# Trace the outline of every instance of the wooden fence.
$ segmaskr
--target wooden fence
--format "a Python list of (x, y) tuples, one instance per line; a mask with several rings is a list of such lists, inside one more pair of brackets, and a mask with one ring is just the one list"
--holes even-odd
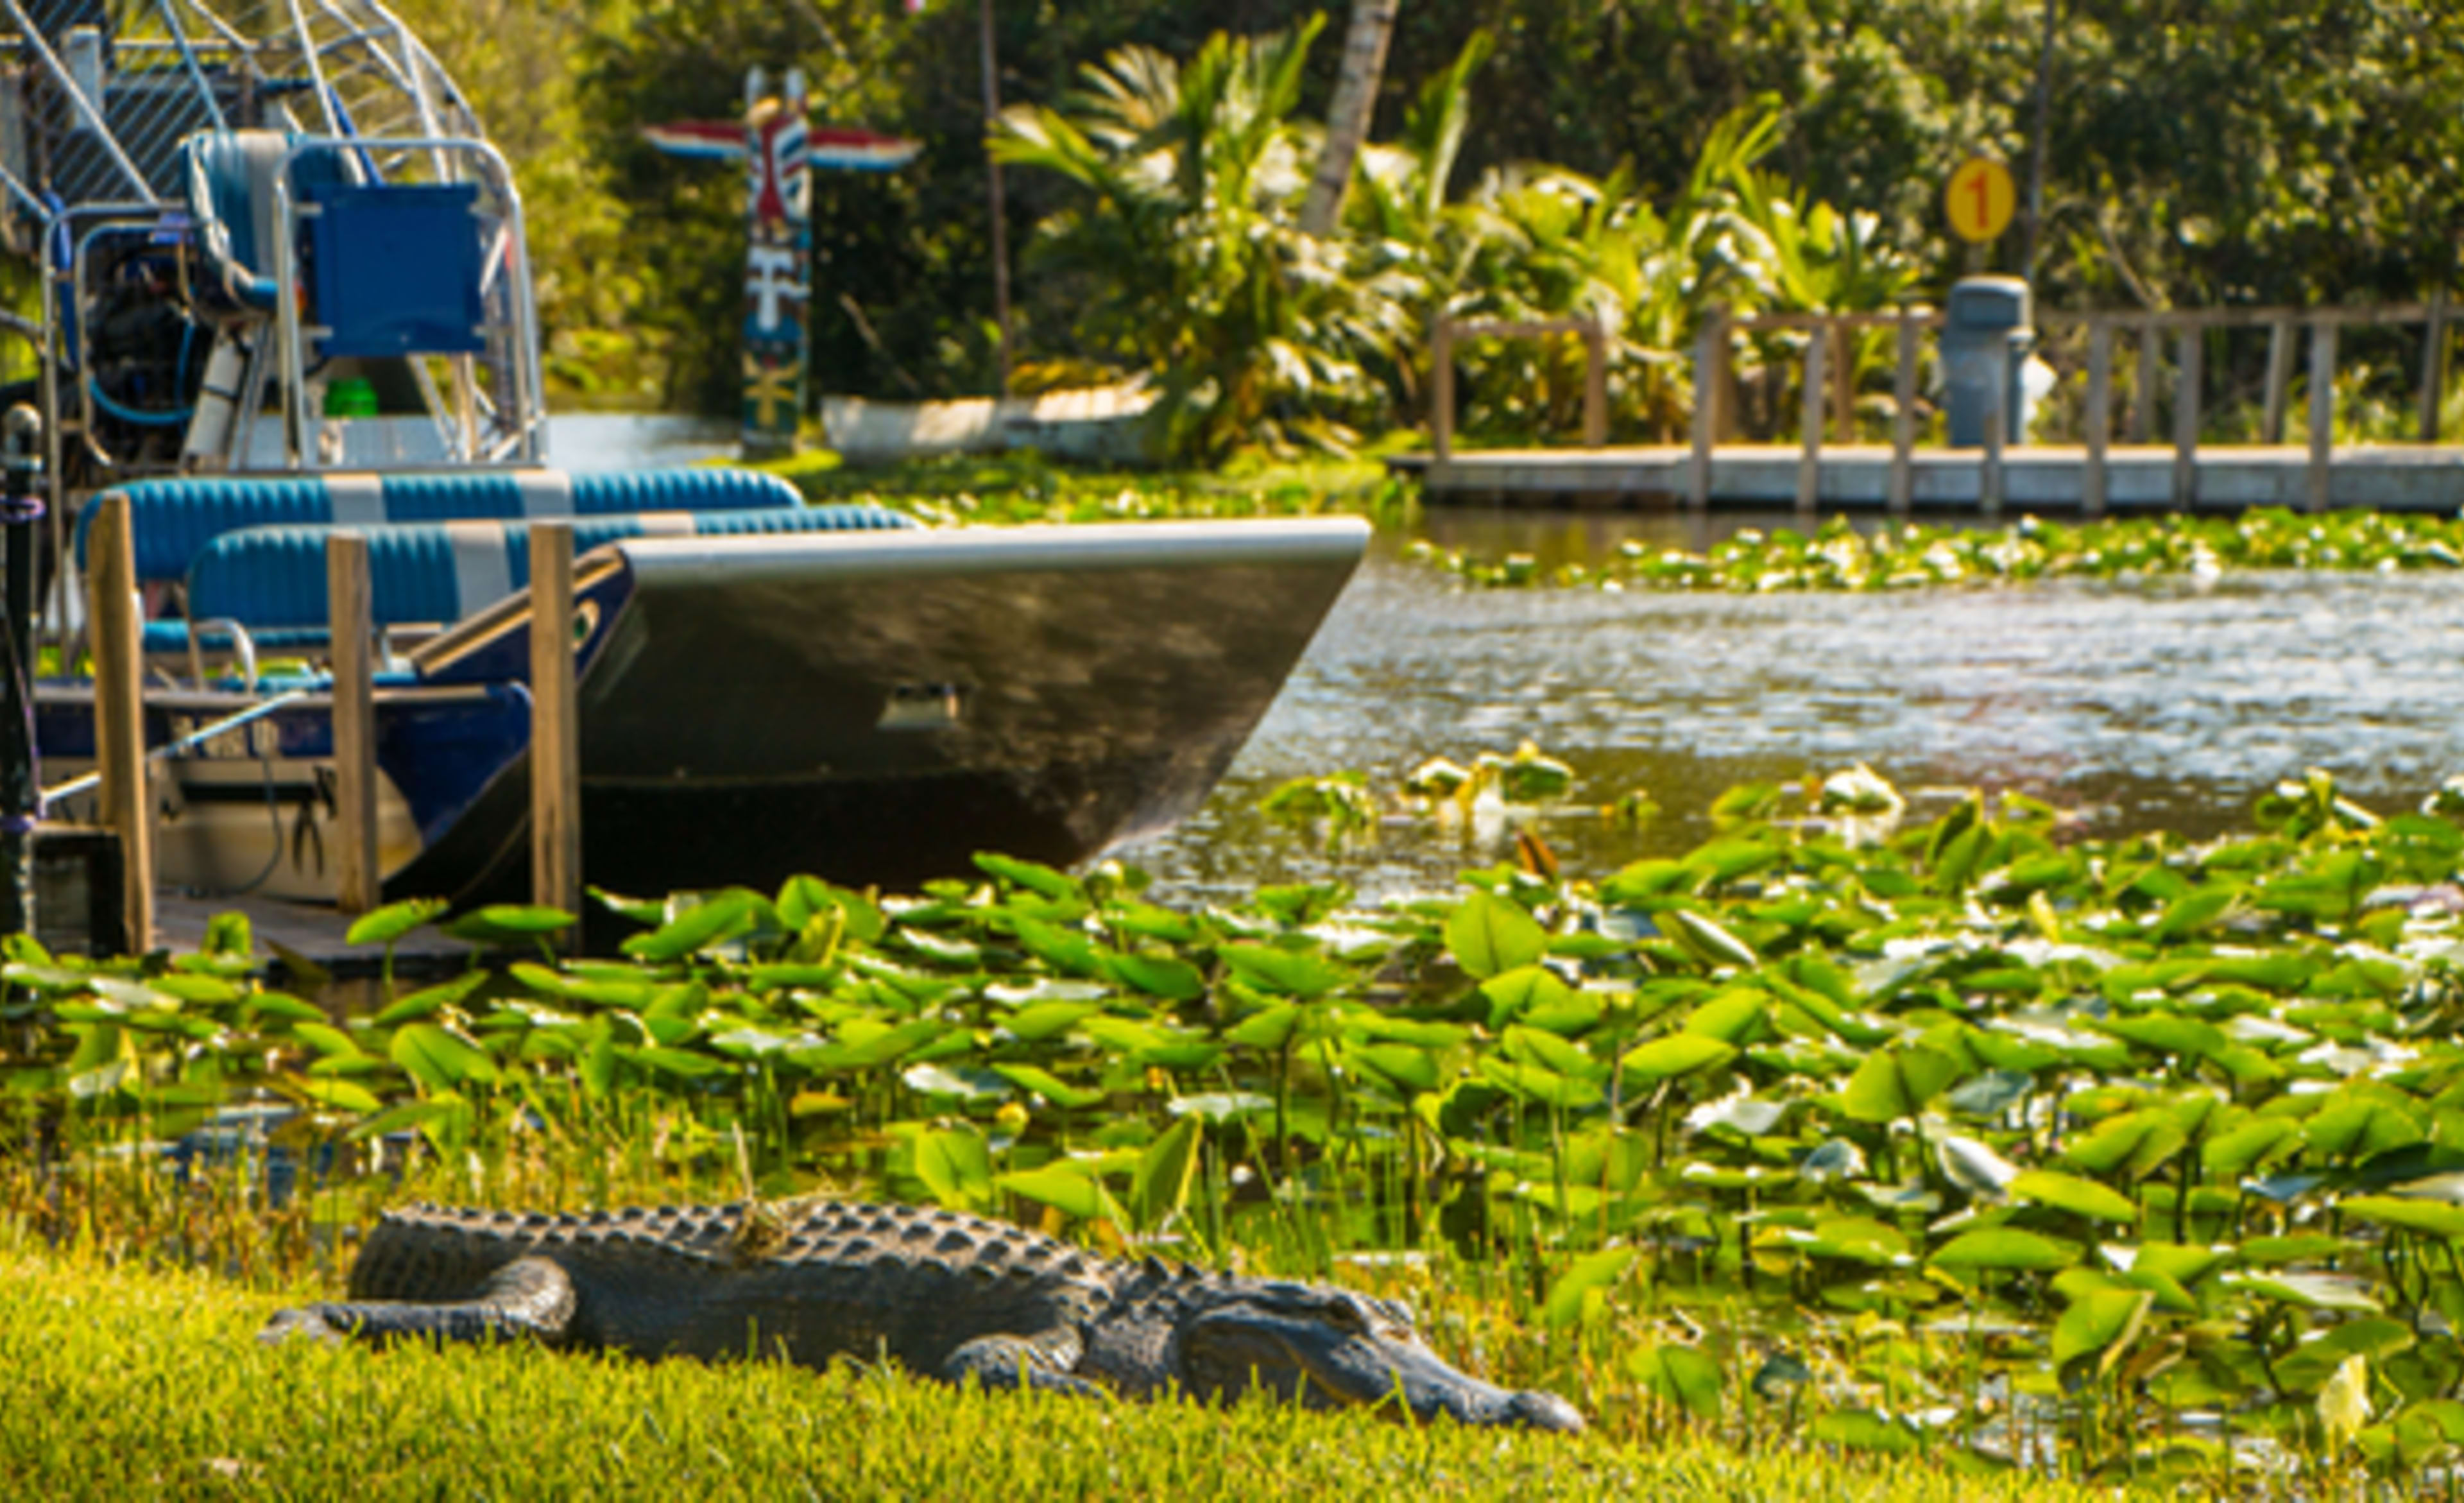
[[(2261, 441), (2281, 444), (2297, 341), (2307, 331), (2308, 384), (2306, 499), (2313, 510), (2328, 504), (2336, 409), (2335, 378), (2340, 332), (2349, 326), (2425, 326), (2417, 416), (2421, 443), (2439, 443), (2450, 310), (2443, 289), (2425, 303), (2324, 308), (2275, 307), (2035, 314), (2038, 331), (2084, 327), (2088, 335), (2081, 506), (2092, 517), (2105, 511), (2114, 431), (2114, 343), (2118, 334), (2136, 337), (2139, 359), (2123, 426), (2123, 443), (2149, 443), (2168, 333), (2175, 350), (2172, 414), (2173, 501), (2186, 506), (2196, 501), (2206, 334), (2219, 328), (2267, 328), (2270, 333)], [(1844, 445), (1856, 441), (1854, 362), (1837, 354), (1856, 331), (1886, 326), (1896, 330), (1888, 505), (1895, 515), (1906, 515), (1913, 500), (1916, 386), (1922, 332), (1943, 328), (1941, 312), (1914, 304), (1888, 312), (1853, 314), (1782, 313), (1738, 317), (1715, 307), (1701, 324), (1691, 361), (1694, 392), (1687, 500), (1698, 508), (1708, 504), (1721, 406), (1738, 335), (1789, 331), (1804, 333), (1797, 505), (1808, 512), (1816, 504), (1826, 428)], [(1440, 319), (1434, 331), (1431, 423), (1434, 457), (1441, 464), (1453, 456), (1455, 343), (1468, 338), (1577, 334), (1587, 343), (1584, 444), (1595, 449), (1606, 445), (1606, 330), (1587, 320), (1491, 320)], [(1980, 454), (1980, 498), (1989, 514), (2000, 509), (2009, 435), (1999, 396), (1990, 410)]]

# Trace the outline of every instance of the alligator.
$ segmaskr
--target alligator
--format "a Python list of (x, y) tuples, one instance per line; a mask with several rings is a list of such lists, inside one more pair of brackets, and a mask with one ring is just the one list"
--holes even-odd
[(1422, 1342), (1404, 1305), (1331, 1286), (1222, 1274), (1155, 1259), (1112, 1260), (1017, 1227), (948, 1211), (886, 1205), (807, 1202), (627, 1209), (559, 1215), (415, 1206), (387, 1213), (367, 1237), (349, 1277), (348, 1299), (279, 1311), (261, 1339), (531, 1339), (555, 1347), (710, 1359), (765, 1353), (809, 1367), (886, 1357), (927, 1378), (1090, 1396), (1155, 1397), (1172, 1392), (1227, 1403), (1256, 1388), (1314, 1408), (1373, 1407), (1397, 1418), (1578, 1432), (1585, 1423), (1573, 1405), (1552, 1392), (1506, 1390), (1456, 1370)]

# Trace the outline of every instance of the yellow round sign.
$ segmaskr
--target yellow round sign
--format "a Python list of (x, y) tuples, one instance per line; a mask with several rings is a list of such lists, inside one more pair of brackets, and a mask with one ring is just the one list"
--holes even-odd
[(2016, 188), (2011, 174), (2001, 162), (1986, 158), (1970, 158), (1953, 172), (1946, 192), (1946, 207), (1951, 227), (1960, 236), (1974, 243), (1996, 239), (2009, 225), (2016, 207)]

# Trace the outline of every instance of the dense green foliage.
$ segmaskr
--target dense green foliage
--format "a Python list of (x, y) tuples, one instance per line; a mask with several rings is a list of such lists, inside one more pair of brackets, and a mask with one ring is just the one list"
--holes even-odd
[[(2072, 1475), (2198, 1481), (2419, 1477), (2464, 1443), (2457, 1010), (2464, 1006), (2464, 794), (2383, 819), (2313, 774), (2259, 801), (2254, 835), (2194, 846), (2164, 835), (2084, 841), (2045, 805), (1967, 794), (1925, 818), (1861, 767), (1798, 790), (1746, 786), (1721, 799), (1709, 844), (1594, 878), (1559, 873), (1541, 844), (1449, 895), (1363, 909), (1338, 885), (1264, 888), (1240, 907), (1163, 908), (1117, 867), (1078, 875), (988, 855), (978, 877), (895, 897), (816, 883), (609, 904), (642, 923), (618, 961), (519, 961), (392, 995), (372, 1014), (341, 1021), (259, 981), (244, 924), (225, 924), (204, 954), (93, 968), (9, 941), (5, 1091), (26, 1150), (0, 1158), (0, 1193), (36, 1229), (273, 1270), (296, 1266), (311, 1224), (359, 1221), (397, 1173), (471, 1197), (603, 1201), (662, 1177), (788, 1196), (812, 1183), (1025, 1216), (1104, 1247), (1161, 1236), (1196, 1257), (1368, 1279), (1438, 1304), (1442, 1345), (1466, 1341), (1497, 1377), (1566, 1392), (1615, 1430), (1688, 1422), (1747, 1444), (1786, 1431), (1847, 1448), (1975, 1461), (2043, 1448)], [(253, 1157), (202, 1202), (133, 1153), (260, 1099), (297, 1107), (276, 1141), (335, 1176), (309, 1209), (258, 1215)], [(562, 915), (486, 909), (452, 932), (518, 948)], [(1535, 754), (1486, 768), (1493, 786), (1545, 798), (1552, 765)], [(372, 939), (435, 920), (435, 905), (400, 905), (362, 920)]]
[[(1428, 312), (1601, 311), (1622, 332), (1615, 400), (1620, 433), (1661, 433), (1683, 398), (1665, 361), (1713, 297), (1749, 307), (1857, 307), (1985, 265), (2016, 269), (2030, 241), (2025, 222), (1984, 256), (1947, 238), (1938, 195), (1953, 164), (1983, 151), (2026, 168), (2045, 10), (2031, 0), (1417, 0), (1404, 7), (1346, 224), (1324, 247), (1301, 243), (1292, 217), (1336, 63), (1331, 40), (1250, 75), (1248, 36), (1302, 37), (1324, 6), (1290, 0), (995, 1), (1001, 92), (1048, 145), (1052, 120), (1088, 125), (1114, 103), (1208, 79), (1152, 144), (1208, 170), (1177, 172), (1163, 198), (1111, 193), (1089, 174), (1121, 171), (1126, 142), (1008, 173), (1025, 353), (1047, 379), (1126, 365), (1218, 396), (1179, 451), (1419, 420)], [(938, 0), (915, 18), (877, 0), (601, 0), (578, 8), (508, 0), (473, 8), (407, 4), (508, 138), (535, 202), (560, 375), (573, 391), (724, 408), (733, 384), (738, 184), (734, 174), (655, 157), (633, 133), (645, 122), (733, 114), (746, 63), (805, 66), (827, 115), (918, 136), (925, 157), (890, 179), (824, 173), (817, 190), (815, 359), (825, 387), (891, 396), (976, 394), (993, 385), (985, 144), (975, 5)], [(2035, 265), (2046, 302), (2070, 307), (2409, 298), (2452, 275), (2464, 210), (2464, 61), (2440, 5), (2334, 0), (2058, 0), (2051, 55), (2047, 208)], [(1467, 350), (1469, 426), (1526, 435), (1566, 420), (1576, 387), (1569, 350)], [(2393, 373), (2414, 342), (2392, 333), (2356, 337), (2356, 365)], [(2227, 399), (2257, 382), (2255, 352), (2211, 355)], [(1253, 98), (1217, 86), (1246, 76), (1273, 84)], [(1089, 252), (1121, 252), (1105, 279)], [(1822, 267), (1867, 266), (1844, 285)]]

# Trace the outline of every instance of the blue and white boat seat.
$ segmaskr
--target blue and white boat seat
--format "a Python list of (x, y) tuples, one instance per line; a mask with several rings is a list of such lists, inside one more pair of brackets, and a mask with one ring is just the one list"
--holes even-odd
[[(523, 522), (475, 519), (442, 523), (380, 525), (363, 530), (368, 542), (373, 623), (378, 627), (453, 622), (528, 586), (528, 528)], [(190, 618), (200, 622), (236, 620), (265, 646), (277, 648), (323, 642), (328, 619), (325, 544), (332, 529), (315, 524), (240, 528), (209, 542), (187, 577)], [(616, 541), (643, 536), (736, 535), (884, 530), (916, 525), (902, 514), (873, 505), (836, 505), (708, 513), (643, 513), (577, 520), (573, 539), (578, 553)], [(187, 621), (149, 622), (145, 645), (148, 652), (185, 652), (188, 642)], [(199, 634), (213, 646), (211, 628)]]
[[(128, 497), (137, 578), (146, 583), (183, 581), (207, 545), (224, 533), (253, 526), (319, 523), (363, 527), (404, 522), (600, 517), (632, 513), (748, 511), (797, 507), (802, 499), (794, 485), (775, 475), (732, 467), (700, 466), (659, 470), (573, 474), (547, 468), (430, 473), (352, 474), (263, 477), (183, 477), (134, 481), (106, 491)], [(83, 508), (77, 529), (76, 555), (82, 567), (99, 494)]]
[[(200, 132), (187, 138), (180, 146), (187, 199), (207, 276), (231, 307), (262, 314), (275, 307), (274, 242), (283, 229), (275, 221), (275, 180), (295, 142), (289, 133), (259, 129)], [(332, 154), (309, 154), (291, 163), (292, 187), (297, 198), (312, 199), (321, 188), (343, 182), (342, 158)]]

